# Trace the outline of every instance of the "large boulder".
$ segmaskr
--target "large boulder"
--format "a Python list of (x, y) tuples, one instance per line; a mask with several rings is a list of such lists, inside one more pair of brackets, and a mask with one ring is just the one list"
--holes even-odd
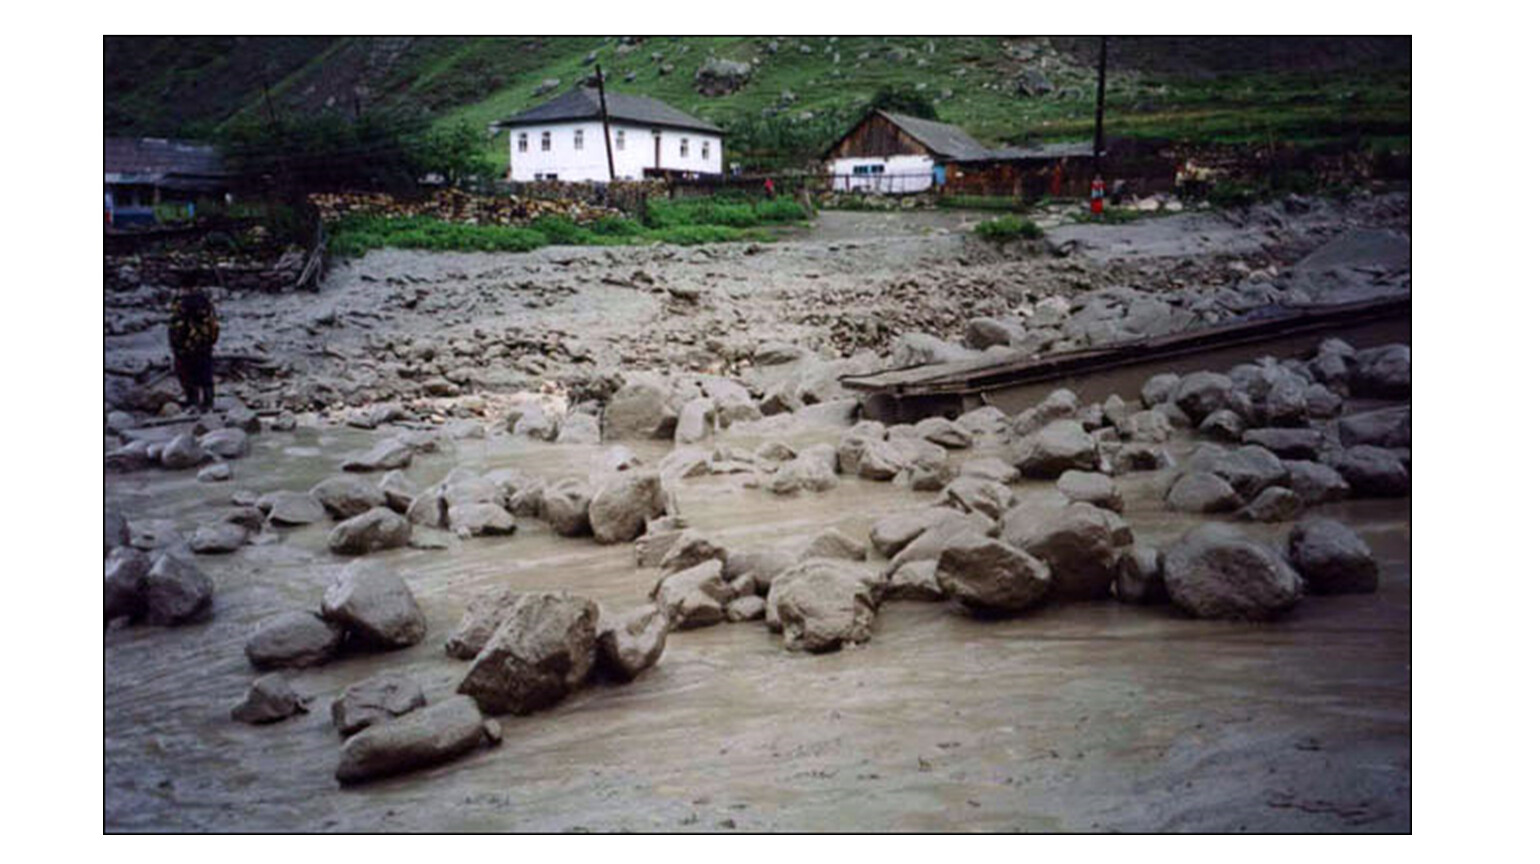
[(1349, 593), (1373, 593), (1378, 587), (1378, 566), (1369, 547), (1358, 535), (1341, 523), (1333, 520), (1319, 519), (1297, 524), (1289, 535), (1288, 557), (1312, 592), (1324, 594)]
[(1309, 422), (1309, 405), (1307, 396), (1308, 382), (1297, 376), (1285, 375), (1279, 377), (1272, 385), (1259, 406), (1260, 412), (1267, 422), (1273, 426), (1282, 427), (1302, 426)]
[(387, 672), (348, 686), (331, 704), (330, 709), (333, 724), (344, 737), (353, 735), (369, 727), (406, 714), (427, 704), (423, 688), (414, 679), (399, 673)]
[(804, 448), (793, 460), (781, 464), (772, 477), (769, 486), (771, 492), (777, 494), (794, 494), (801, 491), (820, 492), (831, 489), (837, 485), (836, 467), (838, 463), (838, 456), (833, 446), (824, 444)]
[(723, 577), (724, 568), (723, 561), (713, 558), (690, 567), (669, 573), (657, 581), (649, 596), (665, 614), (671, 630), (697, 628), (720, 623), (725, 617), (725, 607), (734, 597), (734, 592)]
[(603, 413), (604, 438), (608, 440), (629, 439), (672, 438), (677, 421), (677, 414), (672, 404), (669, 391), (659, 382), (648, 380), (638, 380), (625, 384), (611, 398)]
[(766, 601), (769, 608), (773, 608), (783, 634), (783, 643), (787, 649), (819, 652), (839, 649), (847, 644), (862, 643), (869, 640), (877, 606), (870, 579), (855, 564), (820, 558), (802, 562), (779, 575), (772, 584)]
[(328, 546), (333, 553), (348, 555), (359, 555), (407, 545), (411, 537), (411, 523), (404, 517), (389, 508), (381, 506), (346, 520), (335, 526), (328, 538)]
[(1168, 401), (1182, 381), (1179, 375), (1172, 373), (1160, 373), (1146, 380), (1141, 389), (1140, 395), (1142, 404), (1147, 408), (1152, 408), (1156, 405)]
[(709, 560), (716, 560), (725, 564), (729, 556), (727, 549), (699, 532), (691, 529), (684, 529), (660, 560), (659, 565), (665, 572), (672, 573), (691, 568)]
[(368, 648), (387, 649), (403, 648), (420, 642), (426, 633), (426, 620), (410, 589), (400, 576), (386, 570), (357, 562), (346, 567), (325, 591), (322, 607), (322, 617), (344, 627), (350, 640)]
[(884, 571), (890, 575), (912, 561), (937, 560), (952, 537), (960, 533), (971, 532), (992, 535), (995, 531), (995, 523), (988, 517), (977, 513), (965, 514), (951, 508), (931, 508), (927, 513), (936, 514), (934, 521), (893, 555)]
[(1018, 611), (1036, 604), (1048, 594), (1051, 584), (1050, 570), (1044, 563), (1008, 544), (974, 532), (964, 532), (951, 537), (937, 562), (935, 574), (938, 584), (947, 596), (976, 612), (997, 613)]
[(1295, 518), (1302, 506), (1300, 499), (1292, 490), (1280, 487), (1268, 487), (1237, 513), (1238, 517), (1245, 521), (1268, 522), (1278, 522), (1289, 521)]
[(894, 338), (890, 347), (892, 365), (896, 367), (905, 367), (970, 360), (978, 356), (975, 352), (927, 333), (907, 332)]
[(798, 562), (795, 555), (783, 549), (767, 548), (732, 552), (728, 555), (724, 568), (724, 578), (735, 584), (737, 580), (747, 577), (753, 580), (755, 593), (762, 596), (766, 594), (775, 577)]
[(398, 439), (390, 438), (379, 442), (369, 450), (346, 458), (341, 465), (342, 470), (352, 472), (370, 472), (404, 468), (410, 465), (413, 455), (412, 446)]
[(251, 684), (243, 701), (231, 709), (231, 718), (238, 722), (253, 724), (266, 724), (276, 722), (307, 711), (305, 700), (298, 696), (283, 673), (272, 673), (258, 678)]
[(1224, 479), (1244, 500), (1251, 500), (1269, 486), (1283, 485), (1288, 482), (1289, 474), (1279, 458), (1267, 449), (1256, 445), (1247, 445), (1230, 452), (1208, 444), (1198, 448), (1188, 460), (1187, 467), (1189, 471), (1209, 471)]
[(931, 417), (920, 421), (915, 428), (920, 437), (934, 444), (950, 449), (963, 449), (973, 446), (973, 435), (957, 424), (943, 417)]
[(173, 626), (205, 620), (211, 612), (214, 587), (211, 579), (194, 565), (172, 554), (161, 554), (154, 562), (144, 579), (144, 617), (146, 622), (153, 625)]
[(472, 697), (484, 711), (494, 714), (504, 713), (527, 714), (554, 705), (579, 687), (587, 678), (594, 661), (597, 634), (598, 608), (591, 600), (561, 592), (526, 593), (476, 657), (457, 691)]
[(663, 490), (658, 473), (654, 471), (626, 471), (608, 478), (594, 495), (590, 503), (588, 514), (595, 539), (600, 543), (630, 542), (642, 534), (649, 520), (662, 515), (665, 509)]
[(1011, 418), (995, 406), (987, 405), (967, 412), (958, 417), (956, 421), (957, 426), (975, 436), (998, 435), (1004, 433), (1009, 427)]
[(1029, 436), (1056, 421), (1073, 419), (1079, 413), (1080, 407), (1077, 394), (1068, 389), (1062, 388), (1054, 391), (1037, 404), (1021, 412), (1011, 420), (1010, 427), (1015, 434), (1022, 437)]
[(510, 431), (515, 435), (542, 441), (552, 441), (558, 437), (560, 418), (555, 414), (546, 410), (544, 406), (538, 403), (530, 403), (525, 405)]
[(354, 784), (446, 762), (475, 749), (488, 739), (488, 729), (475, 701), (465, 696), (455, 696), (429, 706), (368, 727), (345, 740), (335, 776), (342, 784)]
[(1131, 413), (1115, 424), (1119, 435), (1128, 440), (1157, 444), (1166, 442), (1171, 436), (1173, 431), (1171, 423), (1167, 415), (1160, 411), (1148, 409)]
[(1400, 458), (1392, 451), (1367, 445), (1356, 445), (1330, 457), (1325, 461), (1345, 479), (1355, 497), (1401, 497), (1411, 493), (1411, 478)]
[(958, 469), (958, 477), (975, 477), (1006, 485), (1017, 482), (1020, 478), (1020, 471), (1003, 460), (995, 457), (980, 457), (967, 460)]
[(674, 436), (675, 444), (687, 445), (704, 441), (713, 432), (713, 421), (715, 417), (715, 404), (710, 398), (698, 397), (685, 403), (680, 410)]
[(997, 345), (1008, 346), (1014, 343), (1024, 341), (1026, 337), (1026, 329), (1019, 322), (985, 317), (979, 317), (968, 320), (964, 334), (964, 343), (970, 348), (981, 350)]
[(561, 425), (555, 440), (557, 444), (597, 444), (601, 442), (601, 431), (598, 417), (585, 413), (573, 413), (566, 416)]
[(267, 619), (245, 644), (245, 653), (250, 663), (258, 669), (279, 668), (301, 668), (322, 665), (334, 657), (342, 645), (344, 631), (340, 625), (326, 621), (309, 611), (289, 611)]
[(104, 563), (104, 621), (111, 621), (117, 618), (138, 618), (144, 611), (146, 580), (152, 565), (150, 557), (142, 551), (123, 544), (112, 549)]
[(1356, 396), (1387, 398), (1404, 398), (1412, 396), (1411, 373), (1411, 355), (1409, 346), (1397, 344), (1361, 350), (1356, 353), (1350, 380), (1351, 393)]
[(1165, 495), (1165, 501), (1171, 509), (1188, 513), (1212, 513), (1232, 511), (1241, 506), (1242, 500), (1230, 484), (1214, 473), (1205, 471), (1191, 471), (1178, 478)]
[(1053, 421), (1019, 446), (1013, 453), (1013, 461), (1023, 476), (1054, 479), (1065, 471), (1075, 469), (1094, 470), (1098, 463), (1096, 443), (1086, 432), (1079, 421), (1066, 419)]
[(355, 476), (336, 476), (320, 482), (310, 490), (310, 494), (334, 519), (345, 520), (359, 515), (371, 509), (387, 505), (386, 493), (378, 486)]
[(883, 600), (907, 600), (932, 602), (946, 599), (946, 593), (942, 588), (937, 577), (938, 559), (930, 559), (907, 562), (892, 573), (883, 589), (882, 596)]
[(1109, 596), (1122, 546), (1132, 541), (1127, 526), (1117, 514), (1083, 502), (1077, 502), (1043, 515), (1040, 511), (1015, 508), (1002, 518), (1001, 539), (1046, 564), (1052, 576), (1054, 599), (1071, 601), (1101, 599)]
[(598, 628), (596, 664), (600, 672), (611, 679), (626, 682), (633, 680), (643, 671), (656, 664), (664, 652), (669, 626), (668, 614), (655, 606), (643, 606), (621, 615), (603, 617)]
[(1164, 582), (1175, 605), (1197, 617), (1266, 620), (1293, 608), (1303, 594), (1304, 582), (1289, 564), (1271, 548), (1248, 539), (1228, 526), (1208, 522), (1193, 529), (1164, 552)]
[(566, 536), (578, 536), (591, 533), (591, 524), (589, 520), (589, 508), (592, 498), (592, 489), (588, 482), (580, 478), (567, 477), (548, 485), (543, 490), (541, 502), (541, 516), (559, 534)]

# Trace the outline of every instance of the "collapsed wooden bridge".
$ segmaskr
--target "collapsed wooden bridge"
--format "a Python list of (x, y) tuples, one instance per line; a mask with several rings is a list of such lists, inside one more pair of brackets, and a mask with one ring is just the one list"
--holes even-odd
[(1273, 307), (1265, 315), (1175, 334), (1138, 339), (1076, 351), (907, 367), (841, 378), (845, 386), (863, 394), (863, 415), (889, 422), (908, 422), (934, 415), (954, 416), (982, 405), (995, 405), (1012, 414), (1036, 402), (1051, 389), (1069, 387), (1086, 399), (1100, 400), (1117, 391), (1136, 390), (1144, 378), (1162, 371), (1181, 372), (1222, 368), (1266, 354), (1282, 357), (1307, 354), (1326, 336), (1336, 336), (1356, 345), (1411, 341), (1411, 298), (1409, 294), (1348, 303), (1299, 307)]

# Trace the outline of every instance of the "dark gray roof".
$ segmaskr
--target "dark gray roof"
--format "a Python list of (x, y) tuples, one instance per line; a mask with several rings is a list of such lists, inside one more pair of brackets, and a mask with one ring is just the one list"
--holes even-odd
[[(703, 121), (651, 97), (606, 92), (606, 102), (610, 120), (644, 125), (722, 134), (723, 130), (709, 122)], [(597, 90), (579, 86), (551, 100), (517, 114), (494, 125), (505, 128), (573, 120), (600, 119), (600, 106)]]
[(136, 177), (136, 182), (156, 182), (175, 177), (184, 178), (224, 178), (229, 176), (216, 147), (186, 141), (152, 138), (106, 138), (104, 149), (104, 171), (108, 174)]
[(935, 155), (951, 160), (970, 160), (986, 158), (990, 151), (957, 126), (880, 110), (879, 114), (916, 139)]
[(1006, 147), (987, 151), (983, 156), (964, 159), (957, 161), (978, 162), (1023, 160), (1055, 160), (1068, 157), (1089, 157), (1093, 155), (1093, 146), (1091, 142), (1063, 142), (1057, 143), (1042, 144), (1027, 148)]

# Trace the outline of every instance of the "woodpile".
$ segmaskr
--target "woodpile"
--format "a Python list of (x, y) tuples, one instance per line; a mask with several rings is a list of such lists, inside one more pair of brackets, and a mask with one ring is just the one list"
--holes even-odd
[(335, 193), (310, 195), (309, 200), (326, 223), (333, 223), (347, 216), (362, 214), (392, 218), (424, 216), (455, 223), (487, 225), (520, 226), (544, 216), (559, 216), (580, 224), (587, 224), (603, 218), (624, 217), (620, 210), (577, 200), (552, 200), (528, 197), (496, 197), (478, 196), (457, 190), (441, 190), (422, 200), (401, 200), (384, 193)]

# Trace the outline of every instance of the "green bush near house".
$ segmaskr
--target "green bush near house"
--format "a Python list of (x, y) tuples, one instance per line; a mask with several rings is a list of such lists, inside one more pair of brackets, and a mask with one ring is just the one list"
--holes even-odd
[(992, 242), (999, 243), (1021, 239), (1040, 239), (1043, 235), (1043, 231), (1035, 222), (1012, 215), (1007, 215), (980, 223), (975, 228), (975, 234), (981, 238)]

